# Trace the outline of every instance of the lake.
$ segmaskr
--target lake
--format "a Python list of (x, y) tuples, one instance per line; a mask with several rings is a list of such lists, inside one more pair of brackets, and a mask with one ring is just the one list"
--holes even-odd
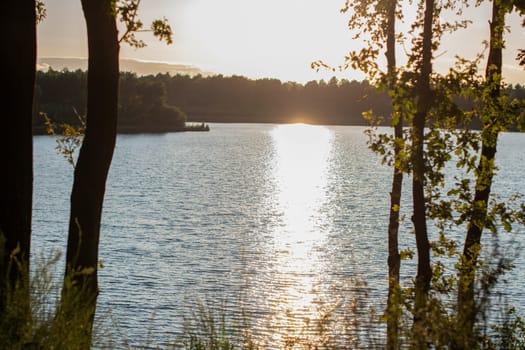
[[(256, 340), (270, 347), (281, 347), (295, 337), (314, 337), (309, 332), (324, 315), (331, 315), (331, 337), (342, 340), (346, 336), (342, 325), (365, 319), (373, 313), (367, 308), (372, 305), (378, 314), (382, 311), (386, 294), (387, 229), (391, 169), (382, 165), (379, 158), (368, 149), (362, 127), (332, 126), (230, 124), (212, 124), (210, 132), (177, 133), (154, 135), (119, 135), (108, 181), (100, 240), (100, 258), (105, 266), (100, 272), (99, 317), (112, 319), (119, 336), (131, 346), (163, 344), (178, 337), (201, 306), (222, 314), (239, 329), (251, 329)], [(55, 150), (55, 139), (39, 135), (34, 138), (35, 158), (35, 183), (32, 255), (48, 255), (57, 249), (65, 253), (73, 168)], [(500, 171), (493, 190), (505, 197), (522, 189), (525, 175), (525, 134), (508, 133), (502, 135), (498, 157)], [(515, 258), (517, 268), (507, 276), (508, 282), (500, 288), (521, 311), (525, 311), (525, 261), (522, 253)], [(410, 196), (406, 190), (401, 248), (414, 247), (409, 210)], [(502, 235), (501, 248), (514, 252), (525, 243), (524, 230), (520, 227), (511, 235)], [(410, 261), (402, 264), (402, 276), (414, 275), (414, 263)], [(63, 258), (56, 268), (59, 279), (63, 268)], [(460, 237), (464, 233), (459, 229), (451, 234)]]

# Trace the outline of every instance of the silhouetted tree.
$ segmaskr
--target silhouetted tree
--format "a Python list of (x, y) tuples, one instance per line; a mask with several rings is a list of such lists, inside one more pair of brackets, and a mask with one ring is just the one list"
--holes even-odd
[(414, 226), (418, 259), (415, 291), (414, 316), (414, 326), (417, 327), (420, 319), (425, 317), (423, 314), (425, 309), (432, 276), (430, 260), (430, 249), (426, 221), (426, 201), (424, 189), (425, 185), (424, 131), (428, 115), (433, 103), (433, 96), (430, 81), (430, 77), (432, 73), (432, 49), (433, 29), (435, 5), (433, 0), (425, 0), (423, 27), (420, 42), (420, 55), (417, 61), (417, 82), (416, 111), (412, 123), (412, 179), (413, 213), (412, 219)]
[[(97, 268), (101, 217), (107, 176), (111, 162), (116, 139), (116, 133), (118, 109), (119, 57), (119, 45), (115, 14), (111, 0), (81, 0), (87, 27), (89, 60), (88, 65), (88, 88), (86, 128), (84, 140), (80, 149), (74, 175), (74, 181), (71, 196), (71, 206), (66, 261), (66, 282), (64, 286), (64, 298), (68, 301), (68, 293), (77, 293), (93, 319), (98, 291)], [(86, 349), (90, 346), (92, 324), (87, 325), (73, 324), (73, 327), (86, 327)]]
[(478, 257), (480, 252), (481, 236), (486, 223), (492, 184), (495, 171), (495, 159), (497, 148), (498, 137), (501, 131), (505, 130), (515, 122), (509, 115), (506, 101), (502, 99), (502, 75), (505, 21), (505, 15), (513, 10), (515, 0), (492, 0), (492, 18), (490, 22), (490, 37), (488, 58), (485, 73), (485, 84), (482, 102), (481, 120), (482, 124), (481, 141), (481, 152), (478, 165), (475, 174), (476, 180), (474, 197), (471, 206), (470, 220), (467, 226), (467, 233), (463, 249), (463, 256), (458, 295), (458, 307), (459, 321), (464, 333), (462, 348), (468, 349), (473, 347), (476, 341), (473, 329), (478, 313), (474, 294), (475, 274)]
[[(77, 328), (72, 331), (82, 337), (81, 346), (89, 350), (98, 292), (98, 268), (100, 228), (106, 181), (113, 155), (117, 135), (119, 75), (119, 42), (125, 42), (136, 47), (142, 47), (146, 44), (135, 37), (135, 33), (142, 30), (142, 22), (136, 17), (141, 0), (81, 0), (87, 28), (88, 43), (87, 112), (85, 133), (75, 168), (71, 202), (64, 284), (62, 299), (62, 315), (72, 320), (78, 312), (87, 313), (87, 322), (71, 322), (71, 326)], [(171, 28), (165, 19), (153, 21), (149, 31), (161, 39), (171, 43)], [(126, 27), (124, 34), (119, 39), (116, 21), (117, 14)], [(81, 303), (82, 310), (70, 310), (72, 300)]]
[(0, 29), (3, 35), (3, 43), (4, 49), (1, 54), (2, 80), (4, 87), (1, 97), (2, 126), (6, 131), (0, 139), (0, 285), (0, 314), (5, 306), (6, 288), (15, 286), (23, 281), (22, 277), (28, 277), (30, 249), (33, 174), (32, 163), (33, 152), (32, 139), (32, 112), (36, 62), (36, 4), (34, 0), (9, 0), (3, 3), (0, 19)]
[[(394, 106), (392, 113), (392, 124), (394, 128), (394, 167), (390, 197), (389, 225), (388, 226), (388, 269), (389, 285), (387, 301), (387, 349), (393, 350), (399, 348), (399, 316), (400, 318), (398, 294), (400, 293), (400, 265), (401, 261), (399, 251), (398, 239), (402, 188), (403, 180), (403, 171), (401, 167), (401, 155), (404, 141), (403, 128), (404, 117)], [(395, 28), (396, 20), (396, 13), (398, 4), (398, 0), (388, 0), (386, 6), (385, 22), (386, 32), (387, 83), (389, 90), (393, 92), (396, 88), (397, 80), (396, 51), (396, 32)]]
[[(390, 194), (390, 205), (388, 231), (388, 277), (389, 283), (386, 312), (387, 331), (386, 344), (387, 349), (397, 349), (399, 345), (399, 330), (400, 304), (399, 295), (400, 289), (399, 282), (400, 264), (401, 260), (398, 245), (398, 238), (403, 174), (401, 154), (404, 142), (403, 127), (403, 115), (396, 106), (397, 73), (396, 60), (396, 21), (400, 15), (397, 0), (363, 0), (359, 1), (347, 1), (343, 12), (353, 11), (352, 15), (348, 22), (350, 29), (358, 29), (358, 35), (369, 34), (370, 38), (363, 49), (359, 52), (352, 52), (347, 58), (346, 64), (360, 69), (369, 75), (371, 79), (379, 75), (379, 86), (389, 91), (391, 108), (390, 125), (394, 128), (393, 153), (391, 161), (393, 168), (392, 188)], [(379, 71), (376, 64), (379, 50), (384, 50), (387, 62), (386, 73)], [(375, 143), (371, 142), (371, 148), (374, 149)], [(389, 137), (383, 134), (380, 138)]]

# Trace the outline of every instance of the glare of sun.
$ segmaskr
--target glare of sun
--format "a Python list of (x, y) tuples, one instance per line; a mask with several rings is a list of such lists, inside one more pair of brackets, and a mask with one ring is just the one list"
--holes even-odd
[(331, 133), (326, 127), (301, 124), (280, 125), (274, 129), (272, 134), (276, 156), (275, 176), (277, 191), (277, 199), (284, 218), (284, 224), (288, 238), (295, 242), (310, 240), (315, 232), (312, 228), (320, 203), (324, 194), (327, 177), (327, 169), (331, 146)]
[(333, 135), (327, 127), (300, 124), (279, 125), (271, 132), (274, 145), (274, 165), (275, 199), (281, 222), (276, 227), (274, 234), (275, 253), (278, 264), (278, 276), (283, 279), (277, 298), (278, 302), (274, 307), (274, 321), (279, 329), (297, 330), (301, 328), (300, 320), (315, 318), (313, 304), (319, 284), (319, 251), (313, 248), (325, 244), (325, 234), (320, 227), (323, 220), (321, 209), (326, 196), (329, 166)]

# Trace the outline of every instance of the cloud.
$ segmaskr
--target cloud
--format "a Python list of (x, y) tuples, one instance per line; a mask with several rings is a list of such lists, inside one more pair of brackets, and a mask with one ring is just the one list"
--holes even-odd
[[(171, 75), (179, 74), (192, 76), (200, 74), (205, 76), (211, 74), (210, 72), (206, 72), (197, 67), (190, 65), (161, 62), (136, 60), (123, 58), (124, 59), (120, 59), (120, 67), (121, 71), (133, 72), (139, 75), (152, 75), (160, 73), (168, 73)], [(51, 68), (58, 71), (65, 69), (72, 70), (87, 70), (88, 64), (87, 58), (48, 57), (38, 58), (37, 69), (42, 70), (47, 70)]]

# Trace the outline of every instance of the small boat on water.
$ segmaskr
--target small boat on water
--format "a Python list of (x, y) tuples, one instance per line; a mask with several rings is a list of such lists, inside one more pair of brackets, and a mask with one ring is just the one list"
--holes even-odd
[(203, 122), (199, 123), (189, 122), (188, 124), (188, 121), (185, 125), (184, 129), (181, 131), (208, 131), (210, 130), (209, 125)]

